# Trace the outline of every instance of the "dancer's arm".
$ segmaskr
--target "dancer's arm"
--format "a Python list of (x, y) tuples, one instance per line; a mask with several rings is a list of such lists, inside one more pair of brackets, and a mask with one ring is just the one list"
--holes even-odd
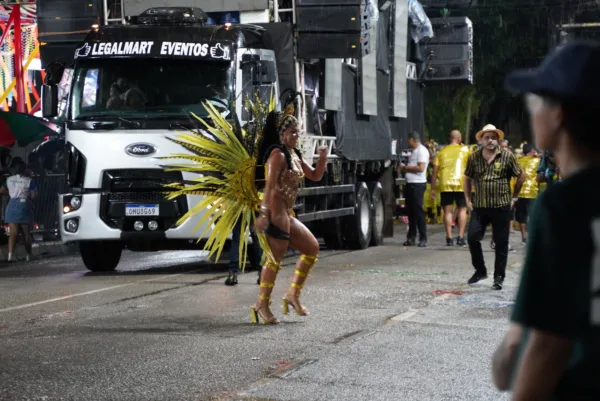
[[(279, 189), (279, 178), (283, 169), (287, 167), (287, 163), (284, 154), (278, 149), (274, 149), (270, 155), (266, 165), (267, 170), (266, 173), (266, 180), (263, 199), (262, 200), (260, 210), (261, 217), (265, 219), (267, 224), (271, 216), (271, 205), (273, 205), (275, 196), (276, 196)], [(259, 228), (264, 224), (257, 224)]]
[(314, 181), (320, 181), (322, 178), (325, 172), (327, 164), (327, 160), (328, 148), (324, 146), (318, 148), (319, 157), (316, 168), (314, 168), (307, 163), (303, 159), (302, 163), (303, 171), (305, 175), (309, 180)]

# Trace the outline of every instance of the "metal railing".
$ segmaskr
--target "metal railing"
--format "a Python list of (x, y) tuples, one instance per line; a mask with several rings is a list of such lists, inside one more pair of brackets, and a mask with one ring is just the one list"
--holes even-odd
[[(124, 0), (103, 0), (103, 16), (104, 24), (108, 25), (112, 22), (117, 22), (122, 24), (126, 24), (124, 9)], [(115, 11), (118, 10), (118, 12)]]

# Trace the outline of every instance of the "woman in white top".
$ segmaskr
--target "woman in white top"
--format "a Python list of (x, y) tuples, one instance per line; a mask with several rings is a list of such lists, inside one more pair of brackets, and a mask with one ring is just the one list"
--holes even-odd
[(7, 207), (5, 215), (5, 223), (9, 224), (10, 231), (8, 249), (8, 262), (15, 261), (13, 256), (19, 229), (23, 232), (28, 261), (31, 257), (32, 244), (30, 232), (30, 227), (32, 223), (32, 207), (31, 202), (36, 197), (37, 191), (35, 183), (31, 177), (26, 174), (26, 165), (24, 161), (18, 157), (13, 160), (13, 169), (15, 174), (8, 177), (0, 190), (0, 194), (8, 194), (10, 198)]

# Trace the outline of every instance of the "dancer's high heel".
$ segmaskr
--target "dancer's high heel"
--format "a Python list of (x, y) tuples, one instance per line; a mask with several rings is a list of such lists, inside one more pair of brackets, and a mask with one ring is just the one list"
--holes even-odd
[(298, 316), (305, 316), (309, 315), (309, 311), (300, 303), (299, 298), (303, 287), (314, 265), (318, 260), (316, 256), (302, 255), (297, 265), (295, 272), (295, 276), (291, 285), (290, 291), (282, 298), (283, 308), (283, 312), (285, 315), (289, 314), (289, 307), (291, 306)]
[(288, 315), (289, 313), (289, 306), (291, 306), (294, 310), (298, 316), (308, 316), (310, 313), (307, 308), (301, 305), (299, 299), (299, 292), (297, 296), (292, 296), (291, 294), (287, 294), (282, 298), (283, 308), (283, 314)]
[(274, 316), (270, 310), (270, 297), (259, 296), (260, 300), (267, 301), (262, 306), (258, 306), (258, 304), (251, 306), (251, 318), (253, 324), (258, 324), (261, 319), (263, 324), (268, 325), (280, 324), (279, 320)]
[[(251, 316), (253, 324), (258, 324), (261, 319), (263, 324), (278, 324), (279, 320), (273, 315), (270, 309), (271, 302), (270, 300), (270, 296), (275, 284), (276, 275), (272, 282), (259, 281), (258, 283), (261, 288), (261, 293), (258, 298), (260, 299), (255, 305), (251, 306)], [(266, 267), (272, 270), (276, 274), (280, 269), (279, 262), (267, 261)]]
[(289, 306), (291, 306), (294, 310), (298, 316), (305, 316), (309, 315), (309, 311), (305, 307), (300, 304), (299, 298), (305, 281), (308, 276), (308, 272), (304, 272), (297, 269), (295, 271), (296, 276), (295, 281), (301, 281), (299, 282), (292, 282), (291, 287), (295, 289), (295, 295), (289, 292), (282, 297), (283, 309), (283, 314), (288, 315), (289, 313)]

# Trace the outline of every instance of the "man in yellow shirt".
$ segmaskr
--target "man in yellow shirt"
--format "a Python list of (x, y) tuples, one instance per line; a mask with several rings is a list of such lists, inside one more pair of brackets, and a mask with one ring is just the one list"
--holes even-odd
[(449, 140), (450, 144), (441, 149), (437, 154), (433, 163), (431, 198), (435, 199), (436, 195), (435, 190), (435, 183), (439, 178), (441, 197), (441, 205), (444, 211), (444, 222), (446, 230), (447, 240), (447, 246), (454, 246), (454, 241), (452, 237), (453, 205), (455, 202), (458, 213), (458, 234), (456, 245), (466, 247), (466, 242), (464, 236), (467, 218), (467, 206), (463, 188), (464, 174), (468, 158), (471, 152), (468, 146), (461, 144), (461, 134), (458, 130), (454, 130), (450, 133)]
[(537, 175), (537, 171), (541, 159), (535, 156), (535, 150), (532, 145), (527, 144), (523, 146), (523, 157), (519, 158), (518, 162), (522, 169), (526, 173), (526, 178), (518, 197), (518, 200), (516, 204), (516, 220), (520, 225), (520, 229), (522, 236), (522, 242), (526, 243), (527, 225), (527, 221), (529, 213), (529, 208), (532, 200), (536, 198), (539, 192), (539, 185), (536, 179)]

